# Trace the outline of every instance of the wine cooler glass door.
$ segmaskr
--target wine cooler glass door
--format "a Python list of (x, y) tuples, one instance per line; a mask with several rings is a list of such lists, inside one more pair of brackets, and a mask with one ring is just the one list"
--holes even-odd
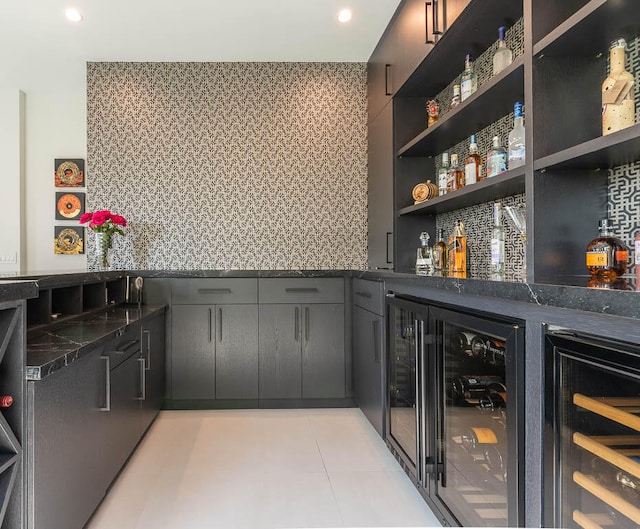
[(554, 525), (570, 528), (600, 528), (635, 529), (640, 528), (640, 348), (570, 336), (550, 335), (548, 349), (551, 353), (548, 363), (554, 371), (547, 375), (554, 387), (549, 387), (547, 393), (555, 396), (555, 404), (550, 411), (554, 418), (548, 453), (554, 454), (553, 465), (546, 465), (554, 479), (549, 489), (556, 491), (551, 510), (555, 512)]
[(436, 491), (437, 499), (445, 504), (457, 522), (464, 526), (491, 527), (517, 526), (521, 520), (519, 516), (518, 441), (516, 418), (517, 404), (516, 364), (521, 344), (515, 338), (519, 328), (442, 310), (437, 316), (438, 341), (437, 368), (439, 375), (439, 414), (437, 427), (441, 450)]

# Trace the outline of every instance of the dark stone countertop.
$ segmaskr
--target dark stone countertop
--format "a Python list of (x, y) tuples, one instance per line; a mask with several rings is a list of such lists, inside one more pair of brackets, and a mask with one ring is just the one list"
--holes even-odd
[(141, 310), (135, 306), (117, 305), (60, 322), (32, 329), (27, 332), (26, 379), (33, 381), (40, 380), (80, 358), (98, 347), (103, 346), (111, 340), (125, 333), (126, 326), (165, 311), (165, 306), (142, 306)]
[(31, 280), (0, 280), (0, 303), (11, 302), (38, 297), (38, 288), (37, 283)]

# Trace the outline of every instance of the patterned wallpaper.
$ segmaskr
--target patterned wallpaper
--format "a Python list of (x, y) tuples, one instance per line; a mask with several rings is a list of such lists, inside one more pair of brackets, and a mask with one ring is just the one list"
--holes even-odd
[[(366, 116), (366, 65), (362, 63), (88, 63), (87, 70), (88, 109), (87, 210), (107, 208), (125, 216), (129, 222), (127, 237), (116, 237), (114, 264), (117, 268), (158, 269), (346, 269), (366, 267), (367, 167)], [(96, 267), (93, 238), (87, 237), (88, 267)]]

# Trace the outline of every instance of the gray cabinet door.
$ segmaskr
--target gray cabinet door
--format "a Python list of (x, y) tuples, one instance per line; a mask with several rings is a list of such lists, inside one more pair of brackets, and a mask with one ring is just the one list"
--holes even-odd
[(302, 342), (302, 398), (345, 398), (345, 385), (344, 304), (310, 304), (301, 306), (302, 326), (301, 338)]
[(142, 353), (145, 363), (144, 381), (145, 385), (144, 398), (142, 402), (142, 412), (141, 425), (143, 433), (147, 429), (161, 408), (165, 397), (165, 334), (164, 313), (143, 323), (141, 342)]
[(296, 304), (260, 304), (259, 309), (259, 393), (260, 399), (290, 398), (298, 398), (302, 397), (301, 334), (301, 306)]
[(212, 315), (216, 307), (204, 305), (173, 305), (172, 310), (172, 339), (171, 358), (172, 368), (171, 395), (173, 399), (215, 399), (215, 319)]
[(353, 345), (354, 367), (354, 387), (356, 403), (381, 436), (383, 434), (384, 403), (383, 378), (382, 343), (384, 318), (359, 307), (354, 307), (353, 318)]
[(104, 456), (104, 449), (106, 441), (106, 412), (100, 410), (106, 405), (106, 362), (101, 359), (99, 350), (80, 359), (40, 381), (28, 382), (28, 388), (30, 441), (28, 446), (29, 512), (29, 528), (82, 528), (102, 499), (113, 476), (107, 474)]
[(216, 363), (216, 399), (258, 399), (258, 305), (248, 305), (219, 305), (215, 307), (216, 327), (215, 359)]
[(368, 263), (370, 268), (393, 268), (393, 171), (394, 167), (393, 136), (393, 105), (387, 105), (377, 118), (369, 124), (368, 133), (368, 140), (369, 144), (368, 155)]

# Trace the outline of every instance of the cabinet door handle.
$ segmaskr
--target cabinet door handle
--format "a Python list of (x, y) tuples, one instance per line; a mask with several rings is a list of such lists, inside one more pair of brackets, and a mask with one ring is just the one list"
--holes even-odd
[(138, 399), (142, 401), (146, 400), (146, 375), (145, 360), (142, 356), (136, 360), (140, 363), (140, 379), (141, 393)]
[(310, 311), (308, 307), (305, 307), (305, 341), (307, 342), (309, 341), (310, 329)]
[[(419, 369), (420, 363), (420, 342), (421, 342), (419, 333), (420, 331), (419, 322), (416, 318), (414, 321), (414, 339), (415, 371), (414, 376), (416, 377), (415, 384), (415, 415), (416, 425), (419, 431), (421, 427), (420, 392), (420, 373)], [(420, 435), (416, 435), (416, 457), (417, 461), (422, 461), (421, 456), (421, 444)], [(416, 464), (416, 478), (420, 484), (422, 481), (422, 464)]]
[(386, 232), (386, 262), (387, 264), (391, 264), (393, 263), (392, 256), (392, 250), (390, 251), (392, 247), (393, 241), (393, 232)]
[(231, 294), (233, 290), (226, 288), (201, 288), (197, 290), (198, 294), (206, 295), (217, 294)]
[(291, 287), (293, 288), (285, 288), (285, 292), (288, 293), (317, 293), (319, 292), (318, 288), (295, 288)]
[(368, 299), (370, 299), (372, 298), (372, 294), (367, 292), (356, 291), (358, 292), (354, 293), (358, 296)]
[(431, 5), (432, 13), (432, 19), (433, 17), (433, 6), (431, 1), (427, 1), (429, 2), (425, 2), (425, 44), (435, 44), (435, 39), (430, 39), (429, 26), (429, 8)]
[(373, 334), (374, 356), (374, 363), (380, 363), (381, 355), (380, 345), (381, 341), (379, 335), (379, 330), (380, 326), (378, 320), (373, 320)]
[(295, 306), (294, 319), (294, 337), (295, 341), (299, 341), (299, 308)]
[(433, 2), (432, 11), (433, 9), (433, 34), (436, 35), (442, 35), (443, 32), (439, 29), (440, 24), (439, 23), (439, 12), (438, 7), (440, 0), (432, 0)]
[(111, 412), (111, 390), (110, 367), (110, 356), (102, 356), (99, 358), (105, 362), (105, 406), (98, 409), (101, 411)]
[(147, 329), (146, 329), (142, 331), (146, 336), (146, 370), (150, 370), (151, 368), (151, 331)]
[(212, 310), (210, 307), (208, 310), (208, 341), (211, 342), (212, 340)]
[(391, 64), (385, 64), (385, 96), (389, 96), (393, 95), (392, 88), (391, 66)]
[(219, 310), (219, 327), (218, 332), (219, 338), (219, 342), (222, 342), (222, 324), (223, 320), (222, 313), (222, 309), (221, 307), (217, 310)]

